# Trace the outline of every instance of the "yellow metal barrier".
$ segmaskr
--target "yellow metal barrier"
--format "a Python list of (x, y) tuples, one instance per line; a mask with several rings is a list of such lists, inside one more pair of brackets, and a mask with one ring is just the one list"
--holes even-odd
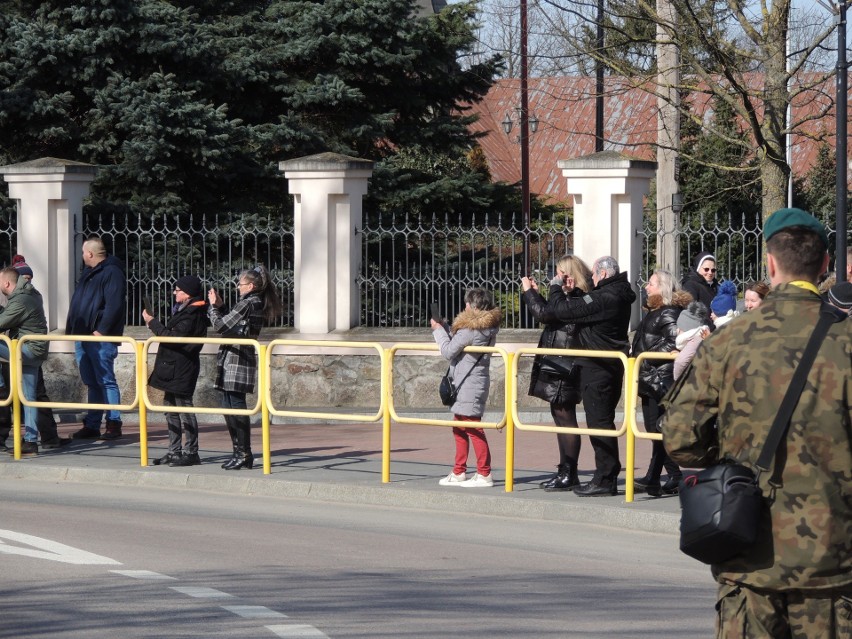
[[(518, 390), (517, 386), (518, 378), (518, 367), (521, 357), (525, 355), (551, 355), (620, 360), (625, 370), (625, 385), (630, 378), (631, 370), (631, 360), (619, 352), (572, 349), (519, 348), (515, 353), (512, 361), (511, 378), (511, 393), (507, 393), (512, 397), (511, 416), (516, 429), (530, 431), (610, 437), (619, 437), (628, 431), (629, 419), (632, 409), (629, 393), (624, 393), (624, 406), (625, 418), (620, 428), (613, 430), (596, 428), (564, 427), (554, 425), (532, 424), (526, 424), (521, 421), (518, 411)], [(514, 466), (506, 464), (507, 484), (513, 481)]]
[[(152, 344), (157, 343), (188, 344), (210, 344), (221, 345), (225, 344), (251, 346), (257, 350), (259, 364), (264, 361), (265, 352), (263, 347), (257, 340), (228, 338), (172, 337), (164, 337), (152, 336), (140, 345), (137, 381), (141, 391), (139, 396), (144, 400), (140, 403), (140, 457), (142, 466), (147, 466), (147, 411), (221, 415), (226, 414), (251, 416), (263, 411), (263, 390), (265, 383), (265, 377), (261, 370), (262, 366), (258, 366), (257, 400), (254, 406), (243, 409), (216, 407), (205, 407), (191, 406), (185, 407), (156, 405), (151, 402), (147, 394), (148, 366), (148, 355)], [(268, 462), (269, 455), (268, 446), (268, 412), (265, 417), (267, 423), (262, 427), (264, 442), (264, 467)]]
[(645, 352), (635, 358), (631, 358), (631, 369), (627, 380), (626, 393), (630, 397), (632, 409), (627, 417), (630, 425), (626, 438), (627, 459), (625, 501), (631, 503), (634, 499), (635, 460), (635, 450), (636, 438), (661, 441), (663, 435), (639, 430), (636, 415), (638, 409), (641, 405), (638, 395), (638, 376), (642, 360), (667, 360), (672, 361), (677, 357), (677, 353)]
[[(384, 420), (383, 437), (383, 453), (382, 480), (385, 484), (390, 481), (390, 427), (391, 419), (399, 423), (442, 426), (460, 426), (459, 422), (454, 420), (405, 417), (399, 416), (394, 408), (392, 375), (393, 359), (397, 351), (426, 351), (435, 352), (439, 350), (437, 344), (422, 344), (403, 343), (394, 345), (388, 349), (387, 368), (387, 415)], [(499, 347), (469, 346), (463, 350), (467, 353), (487, 353), (500, 355), (504, 363), (506, 393), (509, 394), (509, 374), (511, 362), (511, 357), (505, 350)], [(470, 425), (479, 428), (501, 429), (512, 424), (508, 411), (504, 411), (501, 420), (497, 422), (478, 422)], [(510, 449), (507, 445), (507, 463), (511, 456)], [(507, 480), (506, 487), (507, 492), (511, 490), (510, 484)]]
[[(379, 401), (379, 406), (377, 412), (371, 415), (363, 415), (347, 413), (319, 412), (288, 410), (275, 408), (271, 394), (271, 383), (264, 385), (264, 407), (270, 414), (278, 416), (296, 417), (342, 421), (375, 422), (383, 419), (387, 412), (387, 398), (385, 368), (386, 353), (380, 344), (367, 342), (290, 340), (286, 339), (277, 339), (270, 342), (266, 347), (266, 355), (263, 366), (265, 378), (271, 382), (271, 359), (274, 354), (274, 348), (278, 346), (286, 346), (297, 347), (308, 346), (332, 349), (348, 348), (376, 350), (379, 357), (381, 373)], [(264, 472), (268, 474), (272, 471), (267, 465), (268, 455), (265, 455)], [(268, 427), (265, 436), (265, 447), (269, 446)]]
[[(84, 410), (94, 409), (107, 410), (129, 411), (135, 409), (139, 404), (139, 385), (137, 379), (136, 394), (133, 402), (129, 404), (103, 404), (63, 402), (42, 402), (26, 400), (22, 387), (22, 364), (20, 354), (21, 346), (28, 341), (95, 342), (117, 342), (130, 344), (136, 358), (138, 354), (135, 340), (131, 337), (119, 336), (99, 336), (89, 335), (85, 336), (65, 335), (38, 335), (34, 334), (22, 336), (19, 340), (13, 340), (13, 355), (9, 370), (15, 369), (11, 375), (15, 380), (15, 386), (9, 386), (14, 388), (13, 421), (15, 441), (14, 458), (20, 460), (20, 405), (31, 406), (38, 408), (46, 407), (55, 408), (66, 408)], [(138, 369), (138, 360), (135, 365)]]

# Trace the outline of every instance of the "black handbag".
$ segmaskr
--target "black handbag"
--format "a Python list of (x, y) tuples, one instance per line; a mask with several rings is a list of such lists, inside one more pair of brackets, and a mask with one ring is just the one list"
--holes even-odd
[[(798, 401), (812, 365), (831, 324), (844, 319), (830, 308), (823, 304), (819, 321), (808, 343), (771, 427), (756, 465), (757, 473), (747, 466), (735, 463), (723, 463), (692, 473), (685, 474), (678, 487), (681, 507), (680, 551), (706, 564), (719, 564), (744, 553), (752, 547), (763, 522), (769, 522), (769, 504), (763, 495), (759, 483), (760, 474), (768, 470), (770, 463), (786, 433), (792, 413)], [(770, 483), (778, 483), (780, 478), (773, 477)]]
[(439, 394), (441, 401), (444, 406), (452, 406), (456, 401), (459, 390), (461, 386), (479, 362), (483, 354), (481, 353), (471, 368), (463, 378), (457, 387), (453, 385), (452, 379), (450, 376), (450, 366), (441, 379), (439, 386)]

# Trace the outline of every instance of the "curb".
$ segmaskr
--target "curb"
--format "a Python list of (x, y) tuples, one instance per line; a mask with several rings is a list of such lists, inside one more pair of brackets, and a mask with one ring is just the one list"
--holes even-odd
[(318, 501), (462, 513), (552, 521), (568, 521), (654, 533), (676, 535), (679, 528), (679, 514), (642, 510), (634, 504), (623, 506), (603, 504), (547, 501), (521, 497), (515, 493), (502, 493), (495, 495), (429, 490), (406, 486), (405, 482), (376, 486), (245, 477), (174, 472), (154, 473), (141, 470), (119, 470), (70, 467), (31, 466), (23, 464), (0, 464), (0, 478), (58, 482), (68, 482), (178, 489), (311, 500)]

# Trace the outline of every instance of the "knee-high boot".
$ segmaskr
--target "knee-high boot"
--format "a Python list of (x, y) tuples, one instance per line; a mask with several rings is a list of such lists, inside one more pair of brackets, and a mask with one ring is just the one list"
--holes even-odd
[(225, 420), (232, 443), (232, 456), (220, 466), (224, 469), (228, 469), (238, 462), (238, 444), (237, 429), (234, 423), (236, 416), (230, 415), (225, 415)]
[(254, 458), (251, 451), (250, 436), (250, 419), (246, 416), (234, 416), (234, 427), (236, 435), (236, 441), (235, 456), (232, 464), (225, 467), (226, 470), (252, 469)]

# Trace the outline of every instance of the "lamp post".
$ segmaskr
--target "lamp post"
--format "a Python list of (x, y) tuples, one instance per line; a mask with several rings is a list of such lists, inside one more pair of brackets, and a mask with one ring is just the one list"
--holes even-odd
[[(515, 108), (520, 132), (517, 139), (521, 146), (521, 165), (522, 215), (524, 227), (524, 259), (524, 275), (530, 275), (529, 226), (530, 228), (530, 187), (529, 164), (529, 134), (537, 131), (539, 121), (534, 115), (530, 116), (528, 110), (528, 104), (525, 106), (524, 93), (522, 88), (521, 107)], [(507, 136), (511, 133), (514, 122), (508, 112), (505, 118), (501, 123), (503, 129)]]

